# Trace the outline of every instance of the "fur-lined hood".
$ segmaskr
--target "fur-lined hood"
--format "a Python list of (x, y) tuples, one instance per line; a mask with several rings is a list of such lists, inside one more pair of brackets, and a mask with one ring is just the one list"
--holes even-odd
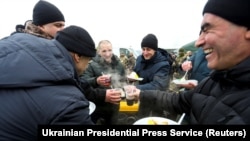
[(26, 26), (24, 30), (25, 33), (27, 33), (40, 37), (48, 39), (53, 39), (53, 37), (52, 37), (46, 33), (45, 33), (41, 30), (38, 28), (39, 27), (31, 23), (30, 23), (27, 25)]

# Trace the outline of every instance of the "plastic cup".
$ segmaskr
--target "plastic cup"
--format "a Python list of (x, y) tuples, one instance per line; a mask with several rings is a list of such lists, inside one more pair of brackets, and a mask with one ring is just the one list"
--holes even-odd
[(134, 85), (126, 85), (125, 87), (124, 85), (124, 89), (126, 96), (126, 102), (128, 106), (132, 106), (134, 103), (134, 96), (131, 96), (132, 93), (133, 95)]
[(124, 100), (126, 96), (125, 97), (125, 93), (122, 88), (115, 88), (115, 91), (118, 91), (122, 94), (120, 95), (122, 100)]

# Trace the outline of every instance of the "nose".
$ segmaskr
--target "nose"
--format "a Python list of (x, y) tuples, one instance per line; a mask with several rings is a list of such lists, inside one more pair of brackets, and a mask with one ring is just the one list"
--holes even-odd
[(202, 33), (196, 41), (195, 44), (196, 47), (201, 47), (205, 44), (205, 40), (203, 36), (202, 37)]
[(106, 53), (105, 51), (105, 56), (108, 57), (112, 56), (113, 51), (112, 53), (112, 51), (107, 51)]

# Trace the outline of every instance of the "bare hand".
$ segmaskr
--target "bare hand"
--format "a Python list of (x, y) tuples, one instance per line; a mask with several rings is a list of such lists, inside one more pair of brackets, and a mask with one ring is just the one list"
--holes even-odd
[(119, 104), (121, 100), (121, 91), (116, 91), (113, 89), (108, 89), (106, 92), (105, 102), (108, 102), (114, 104)]
[(184, 62), (183, 62), (181, 66), (183, 71), (187, 71), (191, 69), (192, 69), (192, 62), (190, 61), (186, 61)]
[(97, 84), (105, 87), (110, 87), (111, 82), (110, 77), (108, 77), (104, 75), (100, 76), (99, 76), (96, 81), (97, 81)]
[(136, 86), (133, 91), (133, 94), (130, 94), (134, 96), (134, 100), (137, 101), (139, 100), (139, 98), (141, 90), (136, 88)]
[(179, 84), (179, 86), (187, 89), (192, 89), (196, 87), (198, 85), (191, 82), (187, 83), (189, 84)]

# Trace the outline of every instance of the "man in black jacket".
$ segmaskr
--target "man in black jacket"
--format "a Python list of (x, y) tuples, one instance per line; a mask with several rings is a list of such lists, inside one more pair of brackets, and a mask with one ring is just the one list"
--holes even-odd
[[(91, 37), (87, 31), (79, 27), (75, 26), (70, 26), (61, 31), (59, 31), (56, 36), (55, 39), (64, 45), (64, 46), (70, 53), (75, 64), (78, 76), (81, 76), (85, 70), (89, 63), (90, 59), (96, 55), (96, 51), (94, 47), (94, 42)], [(119, 104), (121, 100), (120, 91), (116, 91), (113, 89), (108, 89), (94, 88), (89, 84), (87, 80), (83, 79), (80, 79), (81, 83), (80, 82), (81, 87), (84, 91), (84, 93), (87, 99), (93, 102), (97, 105), (101, 104), (102, 105), (106, 103), (118, 105)], [(68, 38), (72, 38), (69, 41)], [(75, 35), (73, 36), (68, 36), (70, 35)], [(81, 32), (78, 31), (80, 30)]]
[(190, 124), (250, 124), (250, 75), (250, 20), (250, 0), (208, 0), (203, 11), (203, 20), (201, 26), (201, 33), (196, 42), (196, 47), (201, 47), (206, 55), (206, 58), (208, 62), (208, 68), (212, 69), (211, 75), (200, 82), (196, 88), (187, 92), (178, 94), (172, 94), (162, 91), (141, 91), (137, 89), (137, 91), (134, 95), (140, 99), (141, 103), (145, 103), (161, 108), (165, 109), (171, 112), (182, 113), (187, 113), (190, 117)]

